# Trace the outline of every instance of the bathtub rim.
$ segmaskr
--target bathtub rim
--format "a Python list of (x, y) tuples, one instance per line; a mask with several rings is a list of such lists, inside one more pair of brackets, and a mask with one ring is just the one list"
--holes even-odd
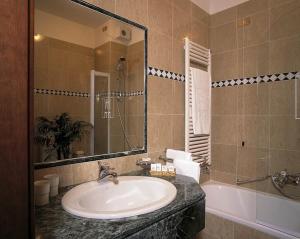
[[(231, 221), (238, 224), (242, 224), (243, 225), (270, 235), (273, 236), (283, 239), (299, 239), (299, 238), (295, 236), (279, 230), (277, 230), (267, 226), (259, 224), (259, 223), (244, 219), (222, 211), (215, 209), (207, 207), (207, 203), (205, 209), (205, 211), (209, 213), (213, 214), (217, 216)], [(254, 193), (258, 193), (262, 194), (266, 196), (274, 197), (280, 199), (289, 200), (287, 201), (295, 202), (295, 201), (285, 197), (279, 195), (275, 195), (270, 193), (263, 192), (252, 189), (245, 188), (240, 186), (221, 182), (214, 180), (210, 180), (201, 184), (201, 186), (218, 185), (225, 186)]]
[(264, 194), (262, 195), (274, 197), (280, 199), (287, 200), (287, 201), (300, 203), (300, 201), (295, 200), (285, 197), (281, 195), (274, 194), (261, 191), (255, 190), (253, 189), (240, 186), (239, 186), (235, 184), (226, 183), (214, 180), (210, 180), (205, 182), (199, 185), (201, 186), (212, 185), (216, 185), (216, 184), (230, 187), (242, 190), (249, 191), (255, 193)]

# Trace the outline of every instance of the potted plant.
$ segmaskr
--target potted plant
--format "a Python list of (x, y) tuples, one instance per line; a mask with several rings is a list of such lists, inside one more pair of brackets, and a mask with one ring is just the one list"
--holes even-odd
[(72, 142), (76, 140), (81, 140), (82, 136), (89, 131), (89, 129), (93, 127), (90, 123), (83, 121), (72, 121), (71, 117), (67, 113), (63, 113), (57, 116), (52, 120), (47, 119), (47, 118), (42, 116), (37, 118), (36, 130), (35, 135), (35, 142), (40, 145), (46, 147), (48, 152), (48, 156), (44, 160), (45, 162), (54, 150), (57, 152), (57, 159), (61, 161), (63, 155), (63, 159), (69, 158), (71, 151), (70, 147)]

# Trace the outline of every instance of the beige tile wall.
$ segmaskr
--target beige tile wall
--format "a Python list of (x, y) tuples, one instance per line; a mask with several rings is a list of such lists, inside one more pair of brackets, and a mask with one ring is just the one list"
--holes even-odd
[[(294, 81), (285, 81), (272, 83), (216, 88), (212, 90), (212, 174), (212, 179), (234, 184), (237, 178), (245, 179), (267, 175), (286, 168), (292, 172), (300, 172), (300, 150), (299, 139), (300, 121), (294, 118)], [(213, 81), (217, 81), (229, 79), (238, 78), (300, 70), (299, 62), (300, 56), (300, 1), (294, 0), (251, 0), (242, 4), (210, 16), (210, 43), (212, 54)], [(256, 184), (243, 185), (272, 193), (276, 193), (269, 181)], [(241, 21), (250, 19), (250, 25), (240, 26)], [(242, 148), (242, 141), (246, 143)]]
[[(184, 73), (184, 61), (183, 38), (188, 35), (193, 41), (208, 47), (209, 43), (209, 15), (201, 9), (188, 0), (90, 0), (90, 2), (129, 19), (145, 25), (149, 29), (148, 48), (148, 62), (150, 66), (173, 71), (177, 73)], [(164, 150), (167, 147), (182, 149), (184, 148), (184, 83), (155, 77), (148, 77), (148, 151), (150, 156), (156, 159)], [(133, 162), (142, 155), (132, 157), (127, 157), (107, 160), (130, 170), (137, 169)], [(36, 173), (39, 177), (50, 170), (58, 171), (62, 176), (65, 169), (67, 175), (71, 174), (68, 168), (79, 167), (84, 164), (77, 164), (66, 166), (43, 170), (37, 170)], [(91, 177), (87, 174), (82, 173), (86, 176), (81, 177), (81, 181), (89, 180)], [(71, 179), (62, 185), (72, 184), (79, 181)], [(94, 163), (84, 163), (91, 166), (93, 170), (97, 170)]]
[[(299, 30), (299, 0), (288, 0), (280, 1), (276, 0), (250, 1), (238, 6), (210, 16), (202, 10), (189, 1), (175, 0), (153, 1), (139, 0), (90, 1), (99, 6), (145, 25), (149, 28), (149, 50), (148, 55), (149, 65), (180, 73), (184, 73), (184, 64), (183, 37), (188, 36), (194, 41), (205, 46), (211, 45), (212, 53), (213, 77), (215, 81), (240, 77), (288, 71), (299, 70), (299, 41), (300, 37)], [(292, 82), (278, 82), (271, 84), (233, 87), (229, 88), (213, 89), (213, 116), (212, 120), (213, 164), (212, 178), (225, 182), (234, 183), (237, 177), (246, 178), (253, 172), (257, 175), (278, 170), (279, 152), (290, 162), (297, 164), (297, 137), (295, 133), (299, 127), (297, 122), (293, 120), (291, 111), (294, 107), (292, 99)], [(184, 85), (178, 82), (149, 76), (148, 83), (148, 147), (149, 155), (156, 157), (167, 147), (182, 149), (184, 145)], [(251, 25), (239, 27), (240, 20), (250, 17)], [(261, 190), (273, 190), (269, 185), (263, 185)], [(189, 17), (184, 19), (180, 16), (189, 12)], [(247, 147), (241, 147), (241, 141), (245, 141)], [(119, 160), (126, 163), (126, 157)]]
[[(130, 97), (124, 97), (125, 109), (125, 125), (127, 137), (131, 147), (136, 148), (142, 148), (144, 144), (144, 96), (134, 96)], [(127, 71), (127, 77), (125, 83), (125, 88), (126, 92), (137, 91), (137, 90), (142, 91), (144, 88), (144, 81), (141, 79), (144, 79), (144, 60), (144, 41), (141, 41), (128, 46), (127, 53), (126, 57), (128, 70)], [(125, 149), (130, 151), (129, 145), (125, 144)]]
[[(60, 183), (59, 186), (62, 187), (81, 183), (98, 179), (99, 172), (98, 161), (92, 161), (90, 162), (81, 163), (75, 164), (71, 164), (63, 166), (53, 167), (39, 170), (35, 170), (35, 180), (43, 179), (43, 175), (51, 174), (55, 173), (59, 175), (60, 179)], [(138, 166), (136, 166), (136, 160), (146, 156), (144, 153), (143, 155), (133, 156), (101, 160), (102, 163), (107, 163), (119, 173), (127, 173), (138, 169)]]
[[(143, 60), (144, 56), (144, 43), (143, 41), (127, 46), (113, 42), (108, 42), (94, 49), (95, 50), (48, 37), (44, 37), (42, 41), (35, 43), (35, 88), (66, 90), (80, 92), (90, 92), (90, 86), (89, 80), (91, 68), (98, 71), (111, 73), (111, 91), (130, 91), (143, 90), (144, 84), (143, 78), (144, 78)], [(90, 116), (89, 107), (90, 102), (88, 98), (45, 95), (35, 95), (34, 99), (35, 103), (35, 119), (39, 116), (44, 116), (52, 119), (57, 115), (67, 111), (74, 120), (78, 119), (88, 121)], [(118, 104), (124, 123), (125, 128), (130, 130), (126, 132), (133, 146), (143, 146), (144, 140), (143, 132), (144, 120), (143, 97), (136, 97), (124, 98)], [(95, 154), (102, 154), (107, 153), (107, 120), (101, 118), (101, 100), (96, 105), (95, 138)], [(120, 152), (128, 149), (121, 126), (119, 117), (111, 120), (112, 127), (111, 130), (111, 141), (112, 145), (111, 152)], [(89, 155), (90, 145), (89, 135), (83, 137), (81, 141), (72, 142), (72, 151), (83, 150), (85, 155)], [(126, 68), (124, 69), (125, 75), (121, 77), (116, 70), (116, 66), (120, 57), (126, 57)], [(97, 92), (104, 92), (108, 90), (106, 82), (97, 80), (95, 86)], [(34, 161), (39, 162), (43, 151), (41, 147), (35, 145), (35, 149)], [(127, 118), (124, 118), (125, 111), (129, 111), (126, 114)], [(55, 152), (52, 160), (56, 160)]]
[[(41, 89), (49, 89), (64, 90), (76, 92), (89, 92), (90, 84), (86, 79), (90, 79), (90, 72), (94, 67), (94, 51), (93, 49), (81, 46), (44, 36), (42, 41), (35, 42), (35, 48), (34, 87)], [(83, 97), (70, 97), (55, 95), (42, 95), (36, 94), (34, 97), (34, 120), (38, 117), (43, 116), (51, 119), (67, 111), (73, 120), (83, 120), (89, 122), (90, 113), (89, 108), (89, 98)], [(74, 142), (72, 145), (72, 151), (82, 150), (85, 152), (89, 152), (89, 135), (84, 135), (81, 141)], [(40, 162), (43, 152), (42, 148), (37, 145), (34, 145), (34, 162)], [(54, 161), (56, 157), (54, 153)]]

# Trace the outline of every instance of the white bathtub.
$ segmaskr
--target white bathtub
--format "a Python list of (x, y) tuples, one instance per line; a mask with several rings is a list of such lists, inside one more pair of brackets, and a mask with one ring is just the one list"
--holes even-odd
[(247, 189), (232, 185), (224, 184), (217, 182), (211, 182), (211, 181), (201, 186), (206, 194), (206, 211), (229, 220), (236, 222), (266, 233), (279, 238), (286, 239), (284, 238), (293, 239), (300, 238), (300, 203), (289, 199)]

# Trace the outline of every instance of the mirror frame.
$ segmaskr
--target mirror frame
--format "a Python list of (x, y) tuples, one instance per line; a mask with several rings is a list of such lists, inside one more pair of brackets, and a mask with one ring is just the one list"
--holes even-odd
[(90, 9), (107, 16), (131, 25), (140, 29), (144, 31), (144, 148), (139, 150), (127, 151), (120, 152), (107, 154), (96, 155), (86, 156), (76, 158), (64, 159), (59, 161), (47, 162), (34, 163), (34, 169), (39, 169), (60, 166), (71, 164), (81, 163), (86, 162), (106, 159), (140, 154), (147, 153), (147, 91), (148, 63), (147, 59), (148, 39), (148, 29), (144, 26), (132, 21), (118, 15), (110, 12), (94, 5), (82, 0), (70, 0), (73, 2), (82, 6)]

